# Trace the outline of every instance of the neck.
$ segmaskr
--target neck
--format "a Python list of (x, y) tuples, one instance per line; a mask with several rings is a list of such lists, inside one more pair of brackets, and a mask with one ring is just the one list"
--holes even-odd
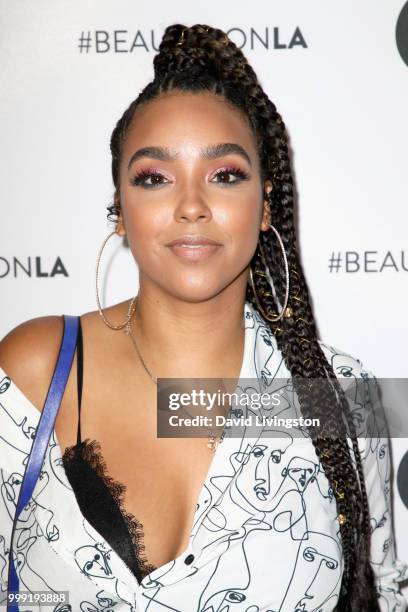
[(245, 332), (243, 319), (245, 299), (242, 290), (237, 296), (237, 291), (223, 292), (211, 299), (197, 303), (187, 302), (170, 295), (155, 291), (145, 290), (141, 283), (138, 295), (136, 310), (132, 319), (132, 330), (139, 349), (152, 375), (156, 377), (203, 378), (238, 378), (243, 359), (244, 336)]

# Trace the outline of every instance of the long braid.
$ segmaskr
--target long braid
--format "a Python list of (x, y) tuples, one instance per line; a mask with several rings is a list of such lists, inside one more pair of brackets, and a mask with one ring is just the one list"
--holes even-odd
[[(306, 281), (300, 261), (295, 228), (294, 190), (286, 127), (275, 106), (263, 90), (254, 71), (242, 53), (222, 30), (198, 24), (188, 28), (178, 23), (166, 28), (158, 53), (154, 59), (155, 77), (131, 104), (117, 124), (111, 136), (112, 174), (114, 185), (118, 189), (122, 146), (136, 111), (141, 105), (172, 89), (187, 91), (211, 91), (241, 109), (251, 126), (256, 137), (261, 165), (262, 180), (271, 179), (272, 191), (269, 197), (273, 223), (281, 237), (286, 251), (291, 279), (289, 303), (292, 315), (274, 323), (268, 322), (294, 383), (299, 399), (302, 415), (308, 418), (319, 418), (325, 424), (322, 432), (310, 427), (310, 436), (335, 498), (338, 516), (346, 519), (339, 522), (344, 561), (344, 568), (337, 612), (379, 612), (378, 601), (369, 556), (371, 535), (368, 502), (357, 439), (347, 400), (332, 367), (327, 360), (320, 346)], [(251, 261), (256, 291), (263, 310), (269, 313), (276, 313), (276, 297), (282, 299), (286, 280), (280, 249), (273, 231), (260, 232), (259, 240), (262, 250), (258, 246)], [(109, 218), (117, 217), (121, 205), (116, 201), (109, 209)], [(245, 298), (258, 308), (252, 290), (248, 284)], [(271, 277), (276, 295), (272, 294), (262, 254)], [(316, 379), (331, 382), (323, 386), (314, 384)], [(347, 441), (347, 435), (352, 440), (351, 448)]]

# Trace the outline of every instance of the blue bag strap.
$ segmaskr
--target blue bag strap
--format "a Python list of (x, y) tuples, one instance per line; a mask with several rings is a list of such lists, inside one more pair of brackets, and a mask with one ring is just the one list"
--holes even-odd
[[(77, 341), (79, 322), (79, 316), (63, 315), (64, 327), (62, 340), (56, 365), (44, 405), (38, 424), (21, 485), (16, 508), (10, 541), (8, 581), (8, 595), (19, 593), (19, 580), (14, 563), (12, 551), (13, 537), (17, 521), (22, 511), (29, 501), (31, 497), (44, 462), (45, 455), (67, 382), (75, 351)], [(7, 601), (7, 612), (19, 612), (18, 604), (13, 601), (9, 602), (9, 595)]]

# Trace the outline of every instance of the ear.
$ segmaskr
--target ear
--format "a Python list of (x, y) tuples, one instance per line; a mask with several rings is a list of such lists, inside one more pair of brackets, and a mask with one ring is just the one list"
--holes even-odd
[(267, 196), (272, 190), (273, 186), (272, 187), (272, 183), (269, 179), (265, 181), (264, 189), (264, 193), (267, 197), (264, 197), (263, 208), (263, 212), (261, 226), (261, 231), (267, 231), (270, 227), (271, 221), (271, 217), (270, 202)]
[(120, 205), (119, 194), (116, 193), (114, 197), (114, 203), (118, 212), (118, 218), (116, 228), (116, 232), (121, 236), (125, 236), (126, 234), (126, 229), (124, 223)]

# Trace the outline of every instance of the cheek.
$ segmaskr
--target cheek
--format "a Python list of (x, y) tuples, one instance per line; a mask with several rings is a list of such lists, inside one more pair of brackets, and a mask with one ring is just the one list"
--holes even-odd
[(141, 261), (146, 253), (150, 254), (159, 248), (160, 237), (168, 226), (171, 220), (171, 216), (167, 207), (151, 203), (137, 203), (128, 201), (124, 209), (124, 217), (127, 234), (127, 239), (134, 255), (138, 261)]
[(232, 204), (224, 207), (214, 208), (213, 216), (215, 222), (224, 232), (228, 236), (229, 244), (227, 245), (239, 259), (246, 258), (256, 247), (260, 229), (261, 206), (257, 194), (250, 198), (246, 197), (240, 198), (236, 198)]
[(168, 210), (164, 207), (157, 207), (141, 206), (136, 208), (130, 217), (129, 215), (128, 226), (128, 231), (140, 241), (149, 241), (153, 238), (157, 239), (163, 231), (168, 226), (171, 221), (171, 216)]

